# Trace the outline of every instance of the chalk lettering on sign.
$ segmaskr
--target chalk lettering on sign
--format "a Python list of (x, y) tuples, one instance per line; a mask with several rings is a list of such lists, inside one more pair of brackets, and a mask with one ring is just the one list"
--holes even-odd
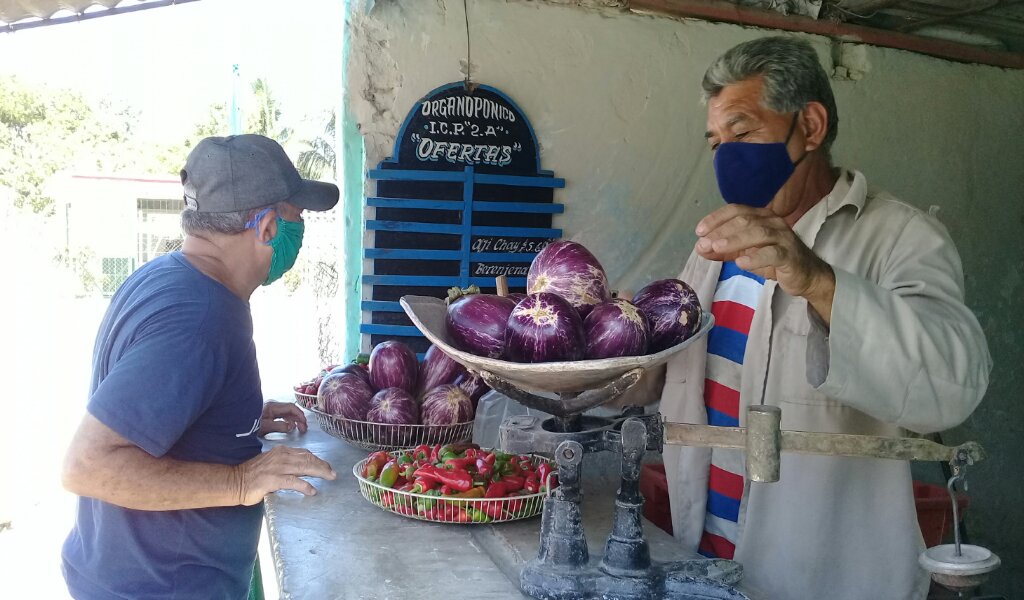
[(476, 96), (462, 96), (437, 99), (423, 102), (421, 109), (421, 114), (426, 117), (485, 119), (501, 120), (511, 123), (516, 122), (516, 115), (512, 110), (489, 99)]
[(496, 277), (502, 275), (513, 277), (527, 277), (530, 265), (493, 265), (482, 263), (478, 263), (473, 273), (475, 277)]

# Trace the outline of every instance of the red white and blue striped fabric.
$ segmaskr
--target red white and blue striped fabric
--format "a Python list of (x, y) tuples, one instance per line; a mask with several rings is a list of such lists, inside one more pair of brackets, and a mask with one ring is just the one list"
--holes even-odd
[[(723, 266), (712, 305), (715, 325), (708, 337), (708, 350), (704, 397), (710, 426), (739, 426), (740, 384), (743, 359), (751, 324), (764, 283), (763, 278), (738, 268), (733, 262), (725, 262)], [(703, 556), (732, 559), (737, 541), (737, 524), (744, 487), (744, 472), (743, 453), (738, 450), (713, 449), (709, 478), (708, 502), (704, 530), (698, 550)]]

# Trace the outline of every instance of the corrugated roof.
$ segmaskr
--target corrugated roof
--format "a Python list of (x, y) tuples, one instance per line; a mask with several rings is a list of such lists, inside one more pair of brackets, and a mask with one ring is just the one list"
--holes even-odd
[(0, 32), (88, 19), (115, 14), (131, 12), (175, 4), (182, 4), (196, 0), (0, 0)]
[(62, 10), (68, 10), (77, 13), (81, 13), (91, 6), (98, 5), (108, 8), (112, 8), (121, 3), (122, 0), (0, 0), (0, 21), (7, 23), (13, 23), (31, 17), (46, 19)]

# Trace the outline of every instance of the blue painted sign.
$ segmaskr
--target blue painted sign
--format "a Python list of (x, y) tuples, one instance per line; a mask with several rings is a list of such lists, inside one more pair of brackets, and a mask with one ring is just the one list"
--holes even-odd
[(401, 339), (421, 353), (429, 344), (409, 322), (397, 301), (403, 295), (412, 294), (445, 297), (448, 287), (476, 285), (492, 293), (497, 275), (506, 275), (513, 290), (524, 288), (528, 267), (538, 252), (563, 234), (552, 225), (552, 216), (563, 212), (563, 206), (554, 202), (554, 190), (565, 186), (565, 181), (540, 168), (540, 154), (535, 134), (524, 113), (507, 95), (488, 85), (469, 90), (460, 82), (439, 87), (417, 102), (409, 112), (396, 138), (393, 156), (381, 162), (368, 176), (377, 181), (376, 195), (366, 199), (374, 214), (367, 222), (362, 331), (366, 348), (386, 339)]

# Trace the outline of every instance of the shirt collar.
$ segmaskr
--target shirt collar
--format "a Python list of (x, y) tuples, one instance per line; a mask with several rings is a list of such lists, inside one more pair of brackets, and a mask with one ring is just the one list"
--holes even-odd
[(842, 169), (839, 177), (831, 192), (825, 197), (826, 211), (827, 216), (830, 216), (845, 206), (854, 206), (855, 216), (859, 216), (865, 204), (867, 193), (866, 179), (860, 171)]

